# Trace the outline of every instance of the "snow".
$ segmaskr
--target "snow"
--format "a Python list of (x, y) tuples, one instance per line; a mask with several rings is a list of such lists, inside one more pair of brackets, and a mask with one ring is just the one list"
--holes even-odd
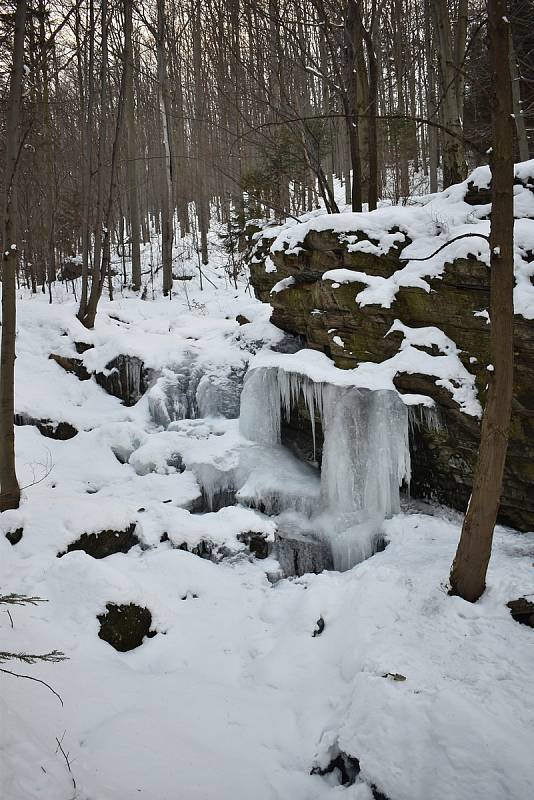
[(294, 277), (290, 276), (286, 278), (281, 280), (275, 284), (271, 290), (271, 293), (278, 293), (295, 285), (295, 281)]
[[(42, 653), (60, 648), (69, 658), (60, 664), (2, 665), (49, 683), (62, 697), (63, 705), (42, 685), (1, 674), (0, 793), (7, 800), (91, 800), (176, 800), (247, 800), (371, 800), (371, 784), (392, 800), (522, 800), (530, 795), (534, 772), (531, 750), (534, 687), (532, 630), (513, 622), (505, 603), (532, 592), (533, 535), (497, 528), (486, 593), (475, 606), (446, 594), (446, 581), (461, 529), (461, 517), (440, 507), (400, 500), (399, 483), (408, 477), (406, 438), (409, 424), (440, 424), (426, 397), (399, 397), (391, 383), (397, 370), (426, 367), (468, 413), (478, 413), (476, 394), (453, 342), (436, 328), (410, 329), (397, 320), (392, 329), (403, 333), (402, 349), (388, 362), (341, 370), (319, 352), (277, 353), (283, 334), (269, 323), (270, 308), (249, 297), (244, 282), (235, 291), (214, 264), (205, 269), (212, 282), (201, 293), (196, 277), (170, 300), (142, 301), (126, 293), (112, 303), (103, 298), (94, 332), (77, 323), (73, 298), (58, 293), (51, 307), (44, 296), (19, 296), (16, 411), (38, 419), (71, 422), (80, 432), (67, 442), (44, 438), (35, 426), (16, 427), (17, 466), (24, 491), (20, 509), (0, 514), (0, 583), (3, 593), (20, 592), (47, 600), (35, 606), (13, 607), (2, 618), (2, 650)], [(272, 542), (278, 530), (293, 530), (299, 535), (330, 536), (336, 570), (282, 580), (275, 556), (256, 560), (247, 553), (242, 536), (254, 532)], [(91, 380), (80, 381), (47, 358), (50, 352), (81, 358), (87, 369), (102, 371), (116, 355), (136, 356), (152, 371), (147, 395), (128, 408)], [(119, 653), (98, 637), (98, 619), (108, 603), (132, 603), (148, 607), (156, 635), (131, 652)], [(323, 419), (326, 434), (322, 473), (279, 444), (281, 417), (298, 400)], [(140, 543), (129, 551), (95, 560), (80, 550), (56, 557), (82, 534), (132, 526)], [(310, 772), (341, 750), (361, 760), (361, 778), (350, 788)], [(210, 512), (208, 507), (223, 492), (237, 493), (236, 503)], [(213, 561), (186, 552), (205, 542), (214, 546)], [(231, 414), (246, 369), (240, 420)], [(13, 547), (3, 534), (23, 526), (23, 539)], [(69, 754), (76, 792), (55, 738)], [(370, 546), (378, 532), (389, 544), (382, 553)], [(78, 357), (74, 344), (83, 341), (95, 346)], [(434, 357), (419, 349), (431, 343), (440, 351)], [(320, 636), (312, 636), (321, 617), (326, 625)], [(252, 321), (239, 327), (237, 313)]]

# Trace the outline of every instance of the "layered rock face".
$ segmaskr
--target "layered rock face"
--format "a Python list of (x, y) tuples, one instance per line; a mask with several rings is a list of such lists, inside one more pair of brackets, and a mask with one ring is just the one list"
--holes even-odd
[[(306, 347), (322, 351), (342, 369), (352, 369), (363, 363), (391, 361), (394, 385), (401, 394), (426, 395), (434, 400), (439, 422), (414, 411), (411, 434), (412, 496), (431, 499), (464, 511), (470, 494), (480, 432), (480, 416), (462, 402), (463, 389), (454, 377), (443, 380), (443, 367), (448, 354), (435, 330), (454, 348), (474, 395), (483, 406), (490, 373), (488, 245), (484, 238), (489, 232), (489, 171), (477, 170), (469, 181), (418, 207), (357, 214), (324, 216), (276, 229), (248, 230), (251, 280), (257, 296), (273, 306), (272, 322), (284, 330), (302, 336)], [(515, 343), (514, 408), (499, 521), (521, 530), (534, 530), (534, 322), (529, 313), (534, 266), (534, 179), (534, 162), (518, 165), (516, 201), (516, 280), (522, 292), (516, 298)], [(306, 447), (306, 423), (294, 413), (283, 434), (302, 452)], [(444, 249), (438, 264), (436, 258), (423, 262), (421, 252), (431, 254), (445, 242), (471, 230), (478, 236)], [(422, 357), (397, 360), (406, 343), (405, 329), (428, 329), (417, 335), (412, 349)], [(442, 218), (448, 208), (454, 221), (453, 226)], [(382, 226), (379, 236), (372, 232)], [(415, 261), (407, 262), (408, 253)]]

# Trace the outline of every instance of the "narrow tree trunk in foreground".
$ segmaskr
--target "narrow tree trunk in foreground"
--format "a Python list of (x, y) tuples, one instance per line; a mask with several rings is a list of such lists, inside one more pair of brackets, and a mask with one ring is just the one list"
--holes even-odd
[(13, 56), (7, 112), (7, 126), (5, 168), (5, 185), (3, 211), (2, 301), (2, 330), (0, 352), (0, 511), (18, 508), (20, 500), (20, 490), (16, 474), (14, 428), (14, 385), (16, 318), (16, 271), (19, 258), (14, 234), (13, 197), (20, 142), (20, 115), (24, 62), (24, 45), (26, 14), (26, 0), (18, 0), (16, 5)]
[(482, 423), (480, 444), (472, 493), (450, 577), (451, 592), (471, 602), (475, 602), (485, 590), (485, 579), (491, 552), (493, 533), (500, 501), (511, 414), (513, 386), (513, 190), (514, 170), (513, 153), (514, 127), (510, 73), (507, 68), (509, 57), (509, 34), (507, 0), (487, 0), (488, 16), (489, 52), (493, 92), (492, 109), (493, 138), (491, 231), (490, 236), (491, 264), (491, 296), (490, 301), (492, 373)]

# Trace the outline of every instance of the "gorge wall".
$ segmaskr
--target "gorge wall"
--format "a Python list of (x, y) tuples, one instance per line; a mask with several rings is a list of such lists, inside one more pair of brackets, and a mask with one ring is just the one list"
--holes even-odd
[[(489, 349), (489, 274), (486, 242), (481, 238), (489, 232), (489, 170), (479, 169), (466, 183), (436, 197), (431, 204), (402, 209), (379, 209), (376, 213), (323, 216), (262, 230), (252, 225), (246, 230), (251, 281), (257, 297), (273, 306), (272, 322), (283, 330), (302, 337), (303, 346), (324, 352), (339, 368), (352, 369), (365, 362), (384, 362), (402, 351), (407, 329), (426, 329), (415, 339), (415, 350), (423, 354), (420, 371), (414, 359), (394, 369), (393, 383), (399, 392), (427, 396), (434, 401), (440, 424), (423, 415), (411, 428), (412, 496), (431, 499), (464, 512), (469, 497), (479, 438), (480, 422), (478, 414), (466, 413), (461, 384), (453, 378), (443, 380), (442, 366), (449, 353), (438, 334), (453, 347), (482, 406), (491, 369)], [(522, 292), (515, 301), (524, 313), (515, 316), (515, 370), (513, 416), (499, 521), (521, 530), (534, 530), (534, 322), (523, 309), (530, 304), (534, 268), (534, 227), (533, 162), (527, 162), (516, 171), (516, 278)], [(285, 437), (305, 449), (306, 431), (305, 408), (286, 422)], [(464, 231), (482, 232), (480, 238), (467, 239), (443, 251), (442, 261), (422, 261), (421, 252), (430, 253)], [(407, 265), (403, 251), (418, 241), (420, 265)], [(368, 296), (377, 286), (385, 289), (380, 297)], [(447, 211), (454, 224), (443, 220)]]

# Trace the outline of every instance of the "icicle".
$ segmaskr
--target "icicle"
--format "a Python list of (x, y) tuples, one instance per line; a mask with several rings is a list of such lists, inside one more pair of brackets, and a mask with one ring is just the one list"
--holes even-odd
[[(347, 569), (372, 554), (375, 550), (382, 519), (400, 511), (399, 488), (410, 481), (409, 420), (407, 407), (394, 391), (376, 391), (314, 382), (305, 376), (276, 367), (252, 369), (247, 375), (241, 399), (240, 431), (247, 438), (273, 449), (275, 457), (268, 469), (262, 468), (253, 472), (237, 496), (244, 501), (274, 515), (291, 510), (314, 520), (315, 532), (330, 543), (336, 568)], [(316, 417), (320, 418), (324, 436), (323, 454), (319, 495), (316, 499), (316, 480), (310, 472), (302, 486), (302, 490), (295, 492), (294, 485), (296, 474), (280, 447), (282, 414), (289, 420), (292, 411), (302, 401), (309, 415), (315, 452)]]
[(409, 432), (412, 434), (416, 428), (425, 428), (431, 431), (438, 431), (443, 429), (444, 425), (439, 412), (435, 405), (429, 406), (421, 404), (408, 407)]

